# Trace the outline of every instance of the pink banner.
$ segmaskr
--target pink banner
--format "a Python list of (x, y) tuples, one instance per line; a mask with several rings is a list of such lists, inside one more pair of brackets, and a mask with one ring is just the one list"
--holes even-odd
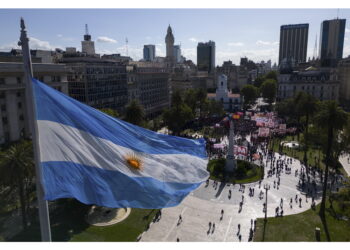
[(258, 132), (258, 136), (261, 137), (268, 137), (270, 133), (270, 132), (269, 128), (260, 127)]
[(248, 154), (248, 148), (244, 146), (240, 146), (234, 145), (234, 155), (240, 155), (247, 156)]

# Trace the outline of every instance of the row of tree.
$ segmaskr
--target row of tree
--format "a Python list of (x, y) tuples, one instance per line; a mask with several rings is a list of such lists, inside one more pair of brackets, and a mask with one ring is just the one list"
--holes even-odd
[(244, 98), (244, 101), (243, 108), (246, 109), (250, 107), (255, 104), (256, 100), (259, 96), (263, 97), (270, 105), (270, 107), (275, 100), (277, 92), (277, 75), (275, 71), (272, 71), (265, 75), (266, 76), (261, 76), (256, 79), (255, 78), (254, 85), (250, 84), (244, 85), (241, 90), (241, 94)]
[(276, 104), (276, 110), (280, 116), (284, 117), (288, 123), (298, 126), (299, 131), (303, 131), (303, 145), (304, 155), (303, 160), (306, 167), (306, 173), (309, 174), (307, 151), (309, 150), (310, 145), (317, 145), (323, 153), (325, 157), (324, 161), (325, 165), (322, 202), (321, 203), (320, 214), (323, 218), (325, 215), (325, 206), (327, 191), (327, 186), (329, 171), (330, 168), (335, 169), (338, 167), (338, 160), (341, 154), (350, 152), (350, 121), (349, 114), (342, 109), (335, 101), (318, 101), (311, 95), (305, 92), (300, 92), (293, 98), (285, 100)]
[(222, 116), (224, 113), (224, 111), (222, 103), (211, 99), (208, 99), (206, 91), (203, 89), (190, 89), (183, 93), (176, 91), (172, 94), (172, 104), (170, 108), (165, 110), (163, 114), (163, 119), (164, 123), (174, 134), (178, 135), (182, 130), (186, 124), (195, 118), (200, 118), (208, 116)]

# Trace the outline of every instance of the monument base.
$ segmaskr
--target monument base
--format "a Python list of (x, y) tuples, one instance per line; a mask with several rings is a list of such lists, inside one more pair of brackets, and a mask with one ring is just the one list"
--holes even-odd
[(120, 222), (124, 220), (129, 216), (131, 209), (129, 208), (111, 208), (95, 206), (92, 206), (86, 217), (86, 221), (90, 224), (96, 226), (107, 226), (115, 224)]
[(236, 167), (236, 160), (230, 157), (227, 157), (224, 171), (228, 173), (233, 173)]

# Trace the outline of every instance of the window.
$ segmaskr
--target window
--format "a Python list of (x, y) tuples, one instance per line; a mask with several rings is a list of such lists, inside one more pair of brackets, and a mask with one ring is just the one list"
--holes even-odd
[(17, 84), (21, 84), (22, 82), (21, 77), (17, 77), (16, 80), (17, 78)]
[(21, 109), (22, 107), (22, 103), (20, 102), (18, 102), (18, 108)]
[(6, 111), (6, 105), (4, 104), (2, 105), (1, 106), (1, 111)]
[(5, 83), (5, 79), (4, 78), (0, 78), (0, 85), (6, 84)]
[(221, 86), (223, 86), (223, 82), (221, 82)]
[(8, 122), (7, 117), (4, 117), (2, 118), (3, 124), (7, 124)]
[(23, 121), (24, 120), (24, 116), (22, 115), (20, 115), (19, 118), (19, 120)]
[(21, 96), (21, 92), (18, 91), (16, 94), (18, 98), (19, 97)]

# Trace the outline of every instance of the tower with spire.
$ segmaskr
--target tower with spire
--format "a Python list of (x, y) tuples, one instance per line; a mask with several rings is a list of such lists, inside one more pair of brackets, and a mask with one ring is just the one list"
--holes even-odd
[(88, 31), (88, 26), (86, 23), (85, 28), (85, 30), (84, 41), (80, 42), (82, 43), (82, 52), (87, 54), (88, 55), (95, 55), (95, 50), (94, 43), (95, 42), (91, 41), (91, 36)]
[(166, 48), (166, 59), (171, 62), (175, 61), (174, 60), (174, 42), (175, 40), (170, 25), (169, 25), (167, 30), (167, 34), (165, 38)]

